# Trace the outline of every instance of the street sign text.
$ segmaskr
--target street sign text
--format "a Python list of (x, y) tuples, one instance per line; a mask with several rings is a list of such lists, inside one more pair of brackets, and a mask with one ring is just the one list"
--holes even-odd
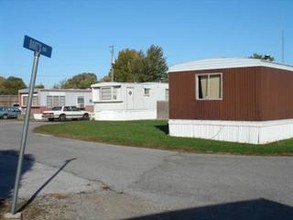
[(26, 34), (25, 37), (23, 47), (39, 53), (42, 55), (49, 57), (51, 57), (52, 49), (53, 48), (49, 46), (28, 36)]

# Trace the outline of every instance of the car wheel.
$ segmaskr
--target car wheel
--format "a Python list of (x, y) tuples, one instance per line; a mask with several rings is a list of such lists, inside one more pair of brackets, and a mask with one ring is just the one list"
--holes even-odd
[(60, 115), (59, 118), (60, 121), (65, 121), (66, 119), (66, 115)]
[(83, 115), (83, 119), (85, 120), (89, 120), (89, 113), (88, 115), (87, 113)]
[(48, 118), (48, 121), (54, 121), (54, 118)]

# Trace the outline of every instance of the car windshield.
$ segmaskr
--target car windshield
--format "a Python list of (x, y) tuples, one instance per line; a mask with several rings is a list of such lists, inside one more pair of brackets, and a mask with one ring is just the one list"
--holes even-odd
[(58, 111), (62, 109), (62, 107), (60, 106), (56, 106), (58, 107), (53, 107), (52, 110), (54, 111)]
[(79, 109), (75, 106), (71, 106), (71, 110), (74, 111), (79, 111)]

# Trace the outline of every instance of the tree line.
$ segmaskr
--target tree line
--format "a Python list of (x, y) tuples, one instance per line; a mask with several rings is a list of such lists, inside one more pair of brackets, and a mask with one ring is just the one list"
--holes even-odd
[[(167, 74), (168, 66), (161, 47), (153, 45), (151, 45), (145, 53), (141, 50), (138, 51), (134, 49), (125, 49), (119, 52), (118, 57), (112, 65), (108, 75), (104, 76), (100, 81), (105, 82), (113, 81), (118, 82), (167, 82), (168, 79)], [(97, 76), (93, 73), (82, 73), (77, 75), (76, 75), (69, 79), (60, 82), (54, 85), (54, 88), (68, 89), (71, 88), (80, 89), (84, 89), (88, 88), (93, 84), (98, 82)]]
[[(152, 45), (146, 50), (145, 54), (142, 50), (129, 49), (129, 48), (120, 51), (117, 58), (111, 67), (110, 72), (99, 81), (95, 73), (81, 73), (74, 76), (73, 77), (55, 84), (52, 88), (59, 89), (87, 89), (93, 84), (100, 82), (114, 81), (119, 82), (168, 82), (168, 66), (162, 48), (156, 45)], [(18, 90), (23, 89), (27, 87), (21, 78), (10, 76), (7, 78), (0, 76), (0, 95), (14, 95), (18, 94)], [(248, 58), (252, 58), (270, 61), (274, 61), (274, 57), (255, 53)], [(44, 88), (44, 85), (40, 84), (35, 86), (37, 88)]]
[[(53, 88), (60, 89), (84, 89), (89, 88), (93, 84), (104, 81), (129, 82), (167, 82), (167, 74), (168, 66), (161, 47), (155, 45), (151, 45), (145, 53), (141, 50), (129, 49), (125, 49), (119, 52), (118, 57), (112, 65), (108, 75), (104, 76), (101, 80), (98, 80), (95, 73), (80, 73), (68, 79), (60, 81), (59, 83), (54, 84)], [(10, 76), (7, 78), (0, 76), (0, 95), (14, 95), (18, 94), (18, 90), (22, 89), (27, 88), (27, 86), (22, 79), (18, 77)], [(37, 88), (45, 88), (42, 84), (34, 86)]]
[(0, 95), (16, 95), (18, 94), (18, 90), (26, 88), (26, 86), (22, 79), (17, 77), (11, 76), (7, 77), (9, 78), (5, 78), (1, 76), (0, 77)]

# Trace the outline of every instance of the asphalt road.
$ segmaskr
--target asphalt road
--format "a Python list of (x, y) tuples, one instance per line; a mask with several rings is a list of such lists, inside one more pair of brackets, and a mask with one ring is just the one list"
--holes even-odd
[[(21, 188), (21, 192), (24, 197), (33, 192), (37, 186), (41, 184), (43, 179), (53, 175), (56, 179), (42, 189), (42, 193), (59, 191), (72, 192), (96, 190), (101, 187), (108, 188), (116, 192), (121, 192), (138, 197), (155, 205), (163, 210), (170, 210), (161, 216), (153, 215), (148, 219), (166, 219), (171, 212), (174, 216), (181, 214), (196, 213), (200, 216), (210, 212), (216, 218), (205, 218), (208, 219), (219, 219), (220, 214), (230, 213), (232, 219), (289, 219), (293, 219), (293, 157), (272, 157), (194, 154), (111, 145), (87, 142), (30, 133), (28, 137), (26, 153), (30, 159), (25, 162)], [(22, 126), (23, 122), (10, 120), (0, 120), (0, 160), (0, 192), (10, 190), (7, 184), (11, 184), (14, 175), (13, 170), (9, 168), (11, 161), (16, 161), (16, 153), (19, 149)], [(31, 122), (30, 128), (42, 124), (37, 122)], [(36, 173), (41, 172), (34, 178), (30, 177), (30, 173)]]

